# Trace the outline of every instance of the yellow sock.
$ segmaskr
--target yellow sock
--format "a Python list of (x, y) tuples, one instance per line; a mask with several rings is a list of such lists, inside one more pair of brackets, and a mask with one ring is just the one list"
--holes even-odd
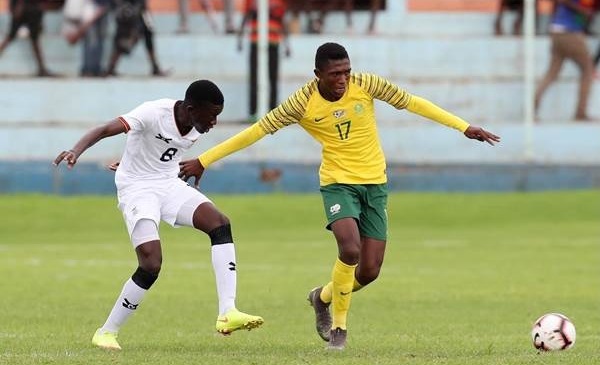
[(346, 329), (346, 321), (351, 299), (355, 270), (357, 265), (348, 265), (344, 263), (338, 258), (335, 263), (332, 274), (332, 315), (333, 319), (332, 328), (337, 328)]
[[(329, 283), (324, 286), (323, 286), (322, 290), (320, 294), (320, 299), (325, 303), (331, 303), (332, 299), (332, 296), (333, 282), (330, 281)], [(352, 291), (355, 292), (363, 288), (363, 286), (354, 279)]]

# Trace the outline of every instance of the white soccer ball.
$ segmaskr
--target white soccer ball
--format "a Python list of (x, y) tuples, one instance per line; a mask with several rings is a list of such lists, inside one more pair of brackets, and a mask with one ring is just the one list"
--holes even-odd
[(564, 315), (557, 313), (550, 313), (542, 316), (535, 321), (531, 333), (534, 347), (539, 350), (544, 351), (565, 350), (570, 348), (574, 345), (576, 338), (576, 332), (574, 324)]

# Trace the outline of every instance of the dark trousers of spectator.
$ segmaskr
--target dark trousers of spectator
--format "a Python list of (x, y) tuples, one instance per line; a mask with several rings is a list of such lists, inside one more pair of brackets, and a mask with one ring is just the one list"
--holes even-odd
[[(278, 85), (279, 63), (279, 44), (269, 43), (268, 48), (268, 65), (269, 87), (270, 94), (269, 101), (269, 108), (272, 109), (277, 106), (277, 93)], [(250, 81), (249, 86), (250, 104), (249, 106), (250, 116), (256, 116), (257, 108), (258, 78), (258, 44), (253, 42), (250, 45)]]
[(80, 72), (82, 76), (91, 76), (93, 77), (102, 76), (104, 72), (102, 65), (105, 38), (107, 27), (107, 16), (105, 15), (97, 20), (87, 31), (84, 37), (82, 49), (83, 53), (83, 64)]

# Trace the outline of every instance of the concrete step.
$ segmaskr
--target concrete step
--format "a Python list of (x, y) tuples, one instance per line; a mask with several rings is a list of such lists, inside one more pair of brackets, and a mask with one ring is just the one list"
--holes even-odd
[[(144, 101), (166, 97), (181, 99), (192, 78), (164, 78), (124, 77), (122, 78), (98, 79), (64, 78), (50, 79), (29, 78), (5, 79), (0, 81), (0, 104), (2, 108), (0, 115), (0, 128), (8, 126), (82, 124), (84, 126), (105, 121), (127, 112)], [(396, 78), (392, 80), (410, 92), (428, 99), (471, 122), (488, 124), (520, 123), (523, 113), (523, 83), (517, 80), (500, 82), (475, 81), (467, 82), (439, 81), (422, 81), (410, 79)], [(574, 79), (559, 83), (550, 88), (544, 98), (540, 114), (541, 121), (568, 121), (574, 113), (578, 81)], [(248, 118), (247, 106), (248, 102), (247, 87), (244, 80), (214, 77), (215, 82), (219, 84), (225, 94), (225, 108), (219, 119), (224, 123), (239, 122)], [(391, 124), (415, 120), (415, 116), (407, 112), (399, 112), (383, 102), (375, 102), (380, 123)], [(295, 91), (303, 83), (285, 79), (281, 84), (279, 96), (282, 100)], [(597, 106), (600, 99), (598, 87), (595, 87), (590, 98), (590, 113), (597, 116)]]
[[(372, 37), (358, 35), (345, 37), (342, 42), (349, 51), (354, 70), (366, 70), (394, 78), (429, 78), (453, 80), (521, 78), (524, 70), (524, 48), (520, 38), (506, 37), (477, 36), (453, 38), (424, 38), (400, 40), (391, 36)], [(158, 61), (165, 69), (173, 69), (174, 77), (225, 77), (229, 79), (245, 78), (247, 71), (247, 43), (242, 53), (237, 50), (236, 36), (228, 36), (159, 34), (154, 38)], [(289, 59), (282, 56), (281, 67), (282, 79), (304, 79), (314, 68), (314, 52), (319, 45), (332, 39), (328, 36), (317, 36), (299, 35), (290, 40), (292, 54)], [(79, 45), (71, 46), (61, 37), (56, 35), (43, 37), (43, 50), (49, 69), (67, 76), (77, 76), (80, 67), (81, 49)], [(12, 43), (0, 58), (0, 76), (23, 76), (35, 74), (36, 67), (29, 43), (25, 38)], [(140, 41), (129, 56), (123, 56), (118, 65), (118, 72), (123, 75), (149, 76), (150, 66), (144, 44)], [(535, 44), (536, 62), (536, 72), (539, 76), (545, 71), (549, 57), (549, 39), (544, 36), (538, 38)], [(570, 63), (566, 63), (562, 76), (575, 76), (578, 70)], [(105, 65), (112, 47), (111, 39), (107, 38), (105, 45)], [(595, 40), (590, 39), (590, 50), (595, 49)]]

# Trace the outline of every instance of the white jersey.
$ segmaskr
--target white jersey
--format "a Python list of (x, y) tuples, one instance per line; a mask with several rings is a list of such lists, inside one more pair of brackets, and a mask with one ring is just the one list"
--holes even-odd
[(179, 163), (183, 155), (194, 143), (198, 138), (200, 134), (194, 127), (185, 135), (181, 135), (176, 124), (174, 110), (176, 100), (170, 99), (161, 99), (143, 103), (128, 113), (119, 117), (127, 129), (127, 139), (124, 152), (115, 176), (115, 182), (118, 189), (133, 185), (137, 183), (163, 181), (170, 179), (178, 179)]

